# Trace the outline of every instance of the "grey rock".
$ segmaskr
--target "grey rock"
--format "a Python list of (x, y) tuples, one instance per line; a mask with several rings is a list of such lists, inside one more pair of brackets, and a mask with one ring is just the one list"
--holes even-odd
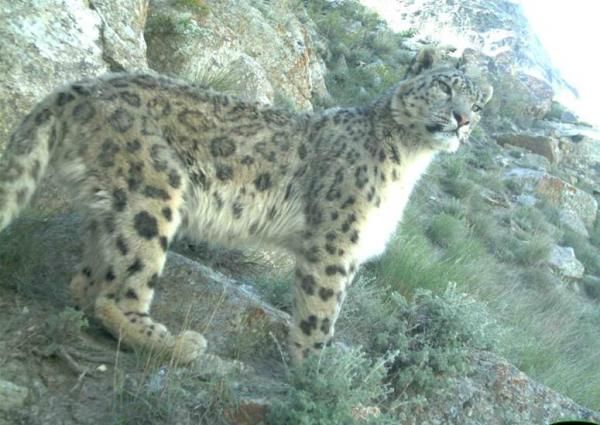
[(560, 210), (559, 213), (559, 219), (561, 224), (571, 230), (589, 239), (589, 233), (580, 217), (571, 210)]
[(398, 423), (410, 425), (494, 425), (517, 424), (547, 424), (561, 419), (574, 418), (581, 420), (596, 421), (600, 420), (600, 414), (580, 406), (570, 399), (561, 395), (531, 379), (511, 364), (497, 355), (487, 352), (475, 352), (472, 356), (473, 373), (466, 376), (450, 379), (444, 384), (448, 390), (427, 398), (427, 406), (435, 406), (435, 408), (405, 405), (399, 409)]
[(149, 0), (123, 0), (119, 1), (109, 0), (91, 0), (90, 2), (102, 21), (101, 32), (103, 52), (103, 58), (110, 66), (112, 71), (121, 70), (145, 69), (148, 67), (146, 59), (146, 44), (143, 36)]
[(567, 123), (575, 123), (579, 120), (578, 118), (573, 112), (569, 111), (565, 111), (561, 114), (560, 119), (560, 121)]
[(583, 277), (585, 270), (583, 265), (575, 256), (574, 250), (570, 247), (562, 247), (555, 244), (552, 248), (548, 262), (548, 264), (559, 272), (564, 277), (574, 279), (580, 279)]
[(517, 162), (523, 166), (526, 166), (534, 168), (538, 170), (547, 171), (551, 165), (549, 160), (545, 157), (541, 155), (527, 152), (524, 155), (521, 161)]
[(547, 172), (525, 168), (513, 168), (505, 173), (504, 178), (514, 180), (523, 186), (525, 191), (545, 199), (551, 204), (568, 214), (576, 216), (580, 219), (588, 230), (592, 228), (597, 217), (598, 204), (594, 196), (555, 176), (545, 173)]
[(529, 207), (533, 207), (536, 204), (537, 200), (534, 196), (526, 194), (519, 194), (516, 198), (517, 203), (523, 206)]
[[(254, 95), (253, 99), (273, 103), (276, 94), (281, 98), (290, 100), (297, 108), (312, 110), (311, 99), (313, 95), (325, 96), (327, 92), (324, 81), (325, 67), (323, 60), (316, 54), (316, 35), (308, 22), (304, 23), (283, 3), (270, 3), (268, 8), (247, 0), (237, 1), (231, 0), (211, 3), (207, 14), (201, 17), (178, 9), (166, 0), (155, 0), (152, 5), (148, 18), (146, 37), (148, 45), (148, 60), (151, 67), (161, 72), (173, 74), (194, 81), (211, 83), (216, 73), (225, 74), (225, 88), (233, 89), (237, 94)], [(162, 31), (160, 24), (165, 21), (178, 22), (173, 31)]]
[(19, 408), (23, 406), (29, 394), (29, 390), (27, 388), (17, 385), (12, 382), (2, 379), (0, 379), (0, 411), (7, 411)]
[(57, 0), (40, 1), (27, 0), (20, 2), (0, 2), (0, 76), (0, 152), (9, 132), (19, 119), (30, 109), (33, 104), (63, 82), (105, 72), (108, 68), (102, 57), (101, 40), (101, 18), (84, 2), (65, 2)]
[(12, 128), (36, 102), (65, 82), (100, 74), (113, 69), (146, 68), (144, 41), (142, 35), (147, 4), (147, 0), (128, 0), (120, 2), (105, 0), (97, 0), (89, 2), (66, 2), (58, 0), (37, 1), (26, 0), (17, 2), (0, 2), (0, 82), (0, 153)]
[(549, 136), (540, 136), (536, 135), (519, 133), (520, 134), (511, 133), (507, 134), (501, 134), (496, 137), (497, 143), (502, 146), (507, 145), (517, 146), (544, 157), (551, 163), (555, 164), (561, 161), (561, 153), (559, 147), (559, 143), (556, 138)]
[(241, 54), (238, 58), (229, 63), (228, 68), (237, 70), (235, 74), (238, 78), (233, 82), (231, 90), (244, 99), (257, 101), (268, 104), (272, 104), (275, 98), (274, 91), (272, 86), (264, 70), (256, 60), (245, 54)]

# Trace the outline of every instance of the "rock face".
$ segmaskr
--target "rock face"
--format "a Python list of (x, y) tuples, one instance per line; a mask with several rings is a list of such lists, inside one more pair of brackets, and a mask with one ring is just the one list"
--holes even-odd
[(11, 129), (38, 100), (65, 82), (106, 72), (111, 69), (146, 68), (143, 33), (147, 0), (128, 0), (121, 2), (98, 0), (87, 2), (66, 2), (58, 0), (39, 1), (27, 0), (20, 2), (0, 2), (0, 84), (0, 153)]
[(90, 6), (98, 15), (102, 22), (101, 26), (102, 56), (104, 60), (110, 67), (112, 71), (142, 69), (147, 68), (146, 51), (146, 44), (143, 33), (145, 26), (148, 8), (148, 0), (125, 0), (117, 2), (109, 0), (91, 0)]
[(153, 0), (151, 6), (146, 36), (148, 43), (148, 58), (151, 67), (162, 72), (176, 74), (192, 81), (219, 83), (219, 79), (227, 80), (227, 88), (247, 99), (269, 103), (286, 101), (301, 109), (312, 109), (311, 99), (314, 95), (323, 96), (327, 93), (324, 81), (325, 66), (315, 47), (316, 35), (309, 25), (301, 22), (283, 3), (274, 2), (267, 5), (249, 1), (233, 1), (211, 2), (208, 12), (197, 9), (176, 9), (169, 1)]
[(554, 176), (546, 175), (541, 177), (537, 184), (536, 191), (556, 206), (572, 214), (576, 215), (581, 219), (588, 229), (593, 227), (597, 214), (598, 205), (593, 196)]

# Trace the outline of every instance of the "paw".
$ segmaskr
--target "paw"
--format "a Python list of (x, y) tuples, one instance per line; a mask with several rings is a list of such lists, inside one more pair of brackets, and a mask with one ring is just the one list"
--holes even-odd
[(188, 330), (183, 332), (176, 337), (173, 349), (173, 356), (175, 360), (180, 363), (190, 363), (206, 351), (207, 344), (206, 339), (198, 332)]

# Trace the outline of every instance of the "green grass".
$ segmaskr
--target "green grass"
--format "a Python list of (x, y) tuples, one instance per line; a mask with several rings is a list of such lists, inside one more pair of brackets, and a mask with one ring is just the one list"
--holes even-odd
[[(395, 33), (389, 30), (378, 15), (354, 0), (333, 3), (325, 0), (305, 2), (308, 15), (315, 23), (320, 34), (326, 39), (327, 47), (324, 57), (329, 71), (326, 77), (326, 84), (335, 105), (349, 106), (367, 102), (377, 96), (399, 80), (411, 58), (404, 55), (401, 46), (402, 40), (413, 36), (414, 32)], [(319, 106), (332, 106), (328, 103)]]
[(598, 410), (600, 406), (600, 374), (597, 365), (600, 360), (600, 341), (598, 337), (598, 331), (600, 323), (600, 315), (595, 307), (586, 307), (581, 304), (581, 300), (574, 294), (555, 286), (546, 286), (542, 293), (539, 287), (531, 291), (520, 291), (506, 295), (506, 303), (514, 303), (509, 320), (513, 324), (509, 330), (511, 337), (505, 354), (520, 368), (536, 379), (570, 397), (587, 407)]
[(469, 232), (464, 221), (452, 215), (442, 213), (444, 214), (437, 214), (432, 217), (427, 230), (427, 235), (435, 244), (447, 248), (457, 244), (464, 240), (464, 236)]
[[(532, 377), (590, 408), (599, 409), (600, 371), (596, 366), (600, 350), (600, 330), (596, 305), (566, 288), (544, 264), (553, 243), (560, 242), (571, 245), (590, 271), (596, 273), (598, 249), (593, 242), (557, 227), (553, 219), (555, 214), (541, 203), (536, 207), (521, 207), (501, 210), (483, 201), (479, 194), (480, 188), (476, 187), (466, 201), (454, 196), (441, 196), (434, 201), (422, 196), (420, 188), (412, 197), (399, 230), (384, 256), (367, 267), (378, 287), (398, 291), (410, 300), (422, 287), (441, 295), (450, 282), (456, 282), (457, 286), (488, 305), (490, 314), (500, 327), (497, 350)], [(475, 174), (465, 171), (463, 163), (447, 166), (443, 162), (441, 170), (433, 170), (431, 178), (443, 180), (453, 178), (475, 179)], [(582, 284), (585, 293), (595, 294), (600, 291), (589, 279)], [(385, 321), (374, 328), (371, 333), (377, 335), (385, 329)]]
[(383, 257), (371, 267), (375, 272), (378, 282), (384, 286), (388, 286), (404, 294), (408, 294), (419, 288), (438, 290), (452, 281), (468, 287), (483, 279), (490, 279), (486, 267), (492, 275), (495, 270), (491, 263), (491, 256), (487, 253), (483, 244), (473, 237), (463, 221), (447, 214), (428, 216), (419, 212), (419, 205), (413, 203), (408, 207), (396, 238), (392, 241)]
[(197, 25), (191, 17), (187, 16), (179, 17), (174, 15), (158, 13), (151, 13), (148, 17), (144, 31), (148, 34), (158, 36), (172, 36), (179, 37), (187, 35), (200, 35), (199, 30)]

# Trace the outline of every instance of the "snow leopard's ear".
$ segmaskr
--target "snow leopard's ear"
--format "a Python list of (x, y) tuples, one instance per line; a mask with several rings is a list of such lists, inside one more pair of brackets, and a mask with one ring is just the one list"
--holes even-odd
[(487, 82), (485, 66), (485, 62), (478, 60), (479, 54), (472, 49), (465, 49), (456, 64), (456, 68), (463, 72), (468, 77), (479, 85), (481, 93), (480, 103), (485, 104), (492, 98), (493, 92), (493, 87)]
[(488, 83), (482, 83), (480, 88), (482, 95), (482, 102), (483, 104), (487, 104), (491, 99), (493, 95), (493, 86)]
[(404, 78), (406, 79), (414, 77), (418, 75), (422, 72), (433, 68), (439, 64), (441, 57), (441, 53), (434, 47), (429, 46), (422, 49), (418, 52), (412, 60), (407, 70)]

